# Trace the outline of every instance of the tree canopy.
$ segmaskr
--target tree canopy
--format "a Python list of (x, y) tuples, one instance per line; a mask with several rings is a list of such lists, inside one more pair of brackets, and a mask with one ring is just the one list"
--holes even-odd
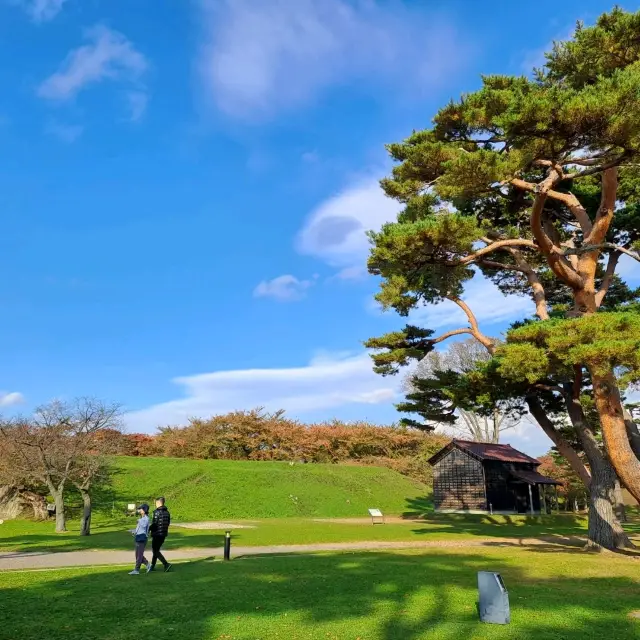
[[(452, 101), (437, 112), (430, 127), (386, 147), (396, 164), (381, 184), (387, 195), (405, 205), (397, 220), (370, 234), (369, 272), (382, 278), (376, 300), (406, 317), (425, 303), (456, 302), (466, 313), (469, 325), (438, 336), (427, 327), (408, 325), (405, 331), (367, 341), (366, 345), (378, 351), (372, 357), (379, 373), (392, 373), (416, 356), (415, 341), (425, 354), (446, 339), (468, 333), (495, 354), (496, 342), (482, 332), (474, 315), (463, 299), (469, 280), (480, 277), (491, 279), (504, 292), (532, 297), (538, 320), (510, 333), (499, 368), (491, 370), (512, 393), (526, 398), (530, 410), (548, 434), (556, 432), (543, 426), (550, 413), (539, 402), (562, 401), (575, 410), (571, 419), (588, 426), (580, 399), (587, 390), (604, 437), (609, 458), (628, 489), (640, 500), (640, 464), (627, 437), (620, 389), (637, 378), (640, 326), (637, 322), (638, 292), (617, 273), (621, 259), (640, 261), (640, 13), (628, 13), (616, 8), (589, 27), (579, 24), (571, 41), (556, 44), (546, 57), (546, 65), (528, 77), (484, 76), (479, 90)], [(518, 376), (507, 368), (517, 361)], [(591, 426), (582, 433), (590, 439)]]

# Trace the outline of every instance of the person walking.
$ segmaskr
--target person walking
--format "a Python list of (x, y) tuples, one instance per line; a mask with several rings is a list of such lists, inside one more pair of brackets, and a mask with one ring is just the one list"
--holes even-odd
[(145, 565), (148, 571), (149, 564), (144, 555), (146, 544), (148, 539), (149, 523), (149, 506), (145, 503), (138, 506), (138, 511), (140, 518), (138, 519), (136, 528), (133, 532), (135, 543), (135, 567), (133, 571), (129, 572), (129, 575), (139, 575), (141, 566)]
[(158, 497), (156, 500), (156, 508), (153, 513), (150, 531), (152, 538), (152, 548), (153, 554), (151, 564), (147, 566), (147, 572), (154, 571), (158, 559), (162, 564), (166, 573), (172, 568), (172, 564), (167, 561), (161, 552), (161, 548), (164, 543), (168, 533), (171, 520), (170, 513), (166, 506), (164, 497)]

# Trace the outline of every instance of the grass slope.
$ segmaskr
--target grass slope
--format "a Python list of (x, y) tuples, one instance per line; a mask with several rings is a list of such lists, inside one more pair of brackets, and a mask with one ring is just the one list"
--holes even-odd
[[(410, 552), (379, 552), (255, 558), (222, 563), (205, 560), (176, 565), (174, 572), (129, 577), (123, 568), (0, 573), (0, 601), (2, 605), (1, 640), (46, 637), (50, 640), (136, 640), (148, 636), (158, 640), (320, 640), (423, 640), (497, 639), (510, 640), (629, 640), (640, 637), (640, 623), (628, 617), (629, 612), (640, 607), (638, 562), (609, 554), (566, 553), (548, 549), (529, 551), (513, 547)], [(501, 573), (509, 590), (513, 622), (507, 626), (480, 624), (475, 607), (477, 596), (476, 571), (493, 569)]]
[(366, 516), (368, 508), (379, 508), (389, 514), (400, 514), (410, 510), (422, 511), (426, 509), (426, 487), (386, 468), (313, 464), (294, 464), (274, 462), (218, 461), (163, 458), (123, 458), (116, 459), (117, 471), (114, 479), (113, 498), (119, 506), (143, 499), (149, 501), (158, 495), (165, 495), (176, 520), (188, 521), (212, 519), (236, 519), (298, 517), (333, 517)]

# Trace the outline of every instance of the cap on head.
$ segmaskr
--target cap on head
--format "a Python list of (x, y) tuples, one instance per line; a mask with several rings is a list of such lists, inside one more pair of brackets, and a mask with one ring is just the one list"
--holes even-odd
[(160, 505), (164, 506), (165, 504), (165, 497), (161, 496), (156, 498), (156, 503), (160, 503)]
[(145, 503), (142, 503), (138, 508), (138, 510), (143, 510), (145, 514), (147, 514), (148, 516), (149, 510), (149, 505)]

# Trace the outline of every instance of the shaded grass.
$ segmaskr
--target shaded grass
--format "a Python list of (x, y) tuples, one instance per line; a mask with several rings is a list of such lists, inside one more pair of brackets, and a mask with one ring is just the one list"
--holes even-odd
[[(548, 517), (433, 515), (428, 518), (395, 524), (377, 525), (320, 522), (296, 518), (262, 520), (251, 522), (256, 528), (233, 530), (233, 545), (254, 546), (366, 541), (400, 541), (461, 540), (485, 537), (515, 538), (549, 536), (578, 536), (586, 534), (586, 519), (573, 516), (552, 516)], [(90, 537), (79, 537), (79, 522), (70, 521), (70, 532), (55, 535), (53, 522), (9, 521), (0, 526), (0, 551), (50, 552), (89, 549), (130, 549), (132, 542), (127, 530), (133, 526), (134, 519), (97, 521)], [(221, 547), (224, 530), (201, 530), (180, 528), (173, 525), (165, 546), (168, 550), (183, 547)], [(640, 535), (640, 523), (636, 522), (627, 527), (633, 535)]]
[[(175, 572), (130, 577), (121, 569), (14, 572), (0, 574), (0, 597), (3, 612), (0, 639), (41, 637), (44, 629), (50, 640), (132, 640), (149, 636), (159, 639), (192, 640), (320, 639), (328, 638), (382, 640), (457, 639), (582, 640), (609, 638), (616, 640), (639, 638), (640, 624), (626, 617), (630, 610), (640, 608), (640, 575), (638, 561), (604, 555), (482, 548), (476, 549), (386, 553), (378, 552), (256, 558), (226, 562), (199, 561), (176, 565)], [(512, 609), (512, 624), (507, 627), (480, 624), (475, 610), (477, 570), (499, 570), (509, 590)]]

